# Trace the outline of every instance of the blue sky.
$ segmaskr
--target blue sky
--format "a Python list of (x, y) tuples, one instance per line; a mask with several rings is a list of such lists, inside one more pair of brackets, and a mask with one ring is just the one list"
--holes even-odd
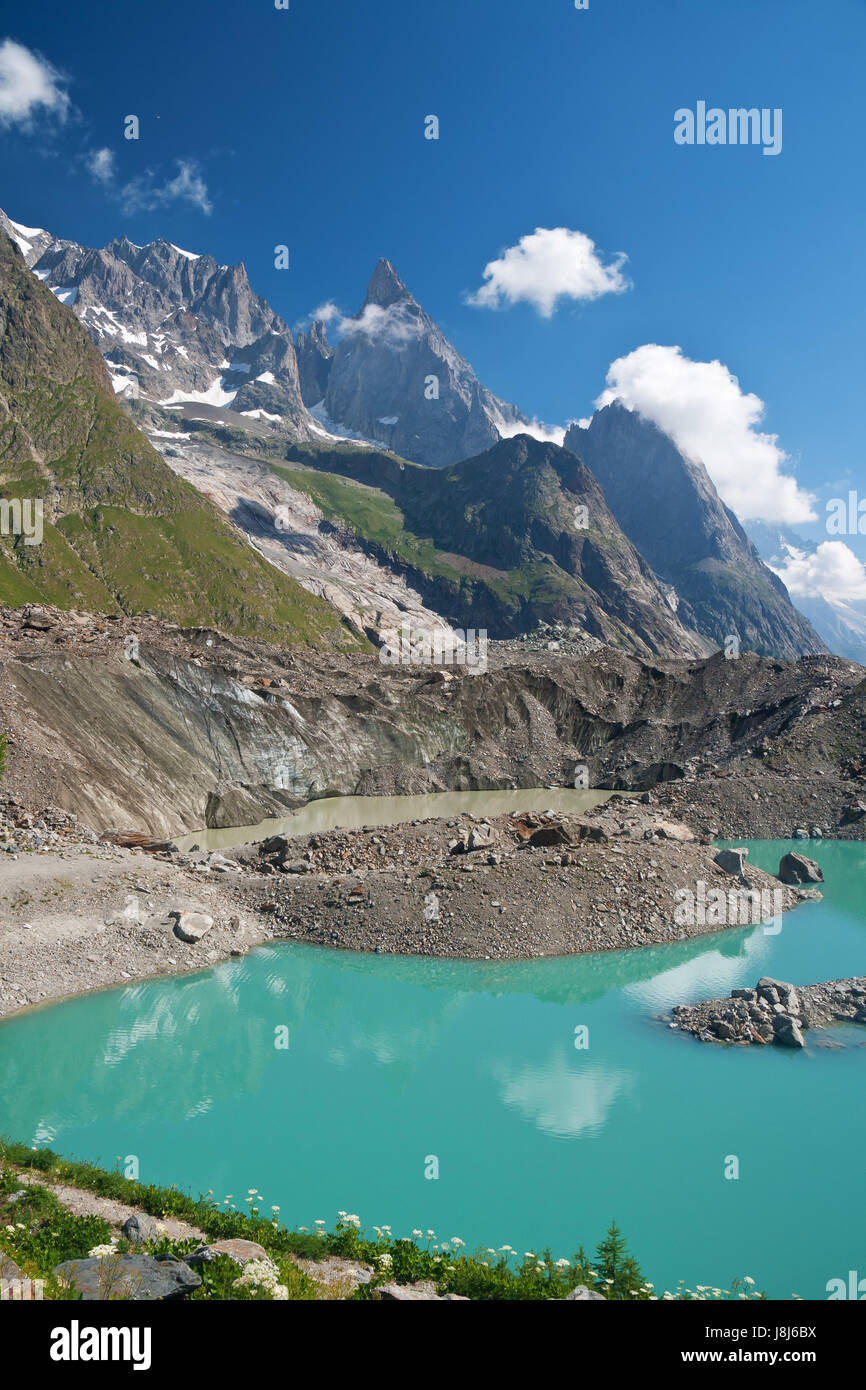
[[(20, 222), (97, 246), (124, 232), (138, 244), (162, 235), (182, 246), (246, 264), (253, 284), (292, 325), (325, 300), (355, 311), (377, 259), (385, 254), (490, 388), (540, 419), (557, 424), (590, 414), (612, 363), (648, 343), (678, 348), (693, 363), (722, 362), (767, 408), (757, 430), (775, 434), (801, 489), (814, 493), (822, 519), (825, 499), (863, 483), (864, 279), (863, 84), (866, 4), (858, 0), (596, 0), (580, 12), (570, 0), (293, 0), (287, 12), (264, 0), (150, 3), (117, 8), (82, 0), (76, 5), (48, 2), (7, 17), (0, 38), (9, 38), (53, 64), (69, 103), (0, 122), (0, 206)], [(465, 302), (481, 286), (484, 267), (538, 228), (577, 230), (593, 241), (603, 265), (622, 252), (630, 288), (593, 299), (564, 299), (548, 318), (528, 301), (483, 308)], [(783, 109), (783, 149), (775, 158), (755, 146), (685, 147), (673, 143), (674, 111), (703, 101), (716, 106)], [(112, 179), (99, 181), (85, 164), (101, 148), (111, 151)], [(123, 117), (140, 116), (141, 140), (123, 140)], [(441, 122), (439, 141), (424, 140), (424, 118), (433, 113)], [(291, 270), (273, 268), (277, 243), (291, 247)], [(822, 523), (798, 528), (818, 541), (826, 537)], [(866, 558), (866, 536), (846, 542)]]

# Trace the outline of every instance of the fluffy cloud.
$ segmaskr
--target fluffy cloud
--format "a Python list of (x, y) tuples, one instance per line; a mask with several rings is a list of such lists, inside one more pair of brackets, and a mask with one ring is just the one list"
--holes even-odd
[(335, 303), (329, 301), (315, 310), (300, 326), (316, 320), (321, 320), (329, 327), (331, 340), (335, 342), (344, 336), (363, 335), (374, 341), (398, 348), (421, 334), (423, 326), (417, 314), (412, 314), (405, 304), (399, 303), (386, 307), (375, 304), (366, 304), (359, 316), (346, 316)]
[(69, 99), (63, 85), (64, 79), (47, 60), (7, 37), (0, 45), (0, 125), (28, 125), (38, 110), (52, 112), (60, 119), (65, 119), (69, 109)]
[(496, 426), (501, 438), (510, 438), (522, 434), (526, 434), (542, 442), (551, 442), (559, 446), (563, 445), (566, 432), (565, 427), (549, 426), (534, 418), (529, 424), (497, 422)]
[(631, 286), (621, 270), (627, 258), (622, 252), (605, 265), (593, 241), (582, 232), (560, 227), (551, 229), (537, 228), (484, 267), (482, 287), (467, 297), (467, 302), (478, 307), (496, 308), (524, 301), (532, 304), (542, 316), (550, 318), (562, 298), (589, 302), (610, 293), (621, 293)]
[(321, 321), (327, 325), (335, 321), (342, 321), (344, 316), (342, 312), (336, 304), (331, 301), (328, 301), (317, 308), (310, 317), (310, 321)]
[(420, 326), (419, 319), (406, 312), (406, 305), (399, 303), (384, 307), (373, 303), (365, 305), (358, 318), (340, 320), (339, 330), (343, 335), (362, 334), (372, 339), (395, 346), (405, 343), (420, 335)]
[(785, 584), (792, 598), (825, 598), (851, 602), (866, 599), (866, 568), (846, 544), (839, 541), (828, 541), (819, 545), (814, 553), (808, 553), (791, 545), (785, 545), (785, 559), (782, 565), (772, 567)]
[(703, 462), (724, 502), (744, 521), (757, 520), (796, 525), (816, 519), (813, 496), (800, 489), (795, 479), (782, 472), (791, 462), (774, 435), (762, 433), (756, 428), (763, 416), (764, 404), (755, 394), (744, 394), (736, 378), (722, 362), (697, 362), (685, 357), (680, 348), (647, 344), (614, 362), (607, 373), (607, 388), (595, 403), (600, 407), (616, 399), (656, 423), (688, 457)]
[(161, 185), (156, 181), (154, 173), (150, 171), (128, 182), (119, 192), (124, 212), (129, 214), (140, 211), (150, 211), (176, 201), (187, 201), (209, 216), (213, 209), (207, 187), (194, 160), (178, 160), (176, 176)]
[(113, 152), (108, 147), (93, 151), (87, 155), (85, 160), (86, 168), (93, 178), (102, 184), (108, 184), (113, 181), (115, 174), (115, 160)]

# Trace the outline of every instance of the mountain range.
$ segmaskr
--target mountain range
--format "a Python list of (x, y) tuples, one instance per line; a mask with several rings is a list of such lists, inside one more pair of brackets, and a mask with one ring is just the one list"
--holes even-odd
[(167, 466), (115, 398), (106, 364), (70, 310), (28, 271), (14, 243), (0, 230), (0, 496), (41, 502), (44, 515), (42, 543), (29, 546), (21, 535), (0, 534), (0, 600), (14, 604), (46, 602), (110, 613), (151, 611), (188, 626), (211, 623), (229, 632), (267, 634), (277, 642), (356, 648), (367, 644), (341, 621), (330, 606), (266, 562), (204, 496)]
[(536, 428), (518, 409), (489, 392), (408, 290), (389, 261), (378, 262), (359, 313), (342, 323), (334, 345), (321, 319), (297, 336), (251, 287), (244, 266), (226, 266), (161, 240), (140, 248), (124, 237), (97, 251), (14, 222), (0, 212), (0, 225), (67, 318), (76, 317), (104, 358), (114, 393), (176, 474), (220, 509), (231, 532), (276, 568), (374, 638), (406, 617), (417, 624), (485, 625), (493, 636), (514, 636), (544, 621), (562, 621), (641, 654), (700, 656), (737, 636), (743, 648), (786, 658), (826, 649), (717, 493), (702, 463), (685, 458), (667, 435), (617, 402), (596, 413), (588, 427), (571, 426), (562, 447), (533, 438)]

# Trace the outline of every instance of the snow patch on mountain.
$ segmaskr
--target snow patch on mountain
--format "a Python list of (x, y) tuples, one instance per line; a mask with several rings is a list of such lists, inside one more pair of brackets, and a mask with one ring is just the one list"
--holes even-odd
[(327, 412), (323, 401), (308, 409), (316, 434), (335, 442), (352, 442), (366, 448), (371, 448), (387, 450), (389, 446), (383, 442), (365, 437), (346, 426), (331, 419)]
[(217, 407), (228, 407), (236, 398), (238, 393), (237, 389), (226, 388), (224, 384), (224, 378), (218, 377), (205, 392), (177, 390), (169, 397), (158, 402), (160, 405), (168, 407), (178, 404), (191, 403), (205, 404)]

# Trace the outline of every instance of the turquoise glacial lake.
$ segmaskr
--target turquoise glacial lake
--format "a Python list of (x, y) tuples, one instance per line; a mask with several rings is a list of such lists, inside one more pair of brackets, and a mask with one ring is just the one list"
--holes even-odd
[[(866, 845), (814, 842), (805, 848), (825, 869), (825, 898), (786, 915), (777, 936), (755, 926), (663, 948), (503, 965), (358, 955), (287, 944), (273, 945), (191, 977), (143, 983), (39, 1009), (0, 1024), (0, 1131), (110, 1166), (135, 1154), (142, 1180), (228, 1196), (240, 1207), (254, 1187), (289, 1226), (333, 1225), (340, 1209), (404, 1235), (416, 1227), (478, 1245), (570, 1256), (581, 1242), (592, 1249), (614, 1217), (659, 1294), (684, 1281), (721, 1286), (748, 1274), (773, 1298), (825, 1298), (828, 1279), (866, 1273), (866, 1029), (850, 1025), (808, 1035), (806, 1052), (712, 1047), (678, 1034), (654, 1016), (677, 1003), (721, 995), (766, 973), (800, 983), (866, 973)], [(774, 871), (789, 842), (750, 844), (752, 861)], [(589, 1028), (588, 1050), (573, 1045), (579, 1026)], [(724, 1177), (730, 1155), (739, 1161), (739, 1178)], [(430, 1155), (439, 1161), (438, 1179), (424, 1177)], [(275, 1047), (277, 1029), (288, 1029), (288, 1049)]]

